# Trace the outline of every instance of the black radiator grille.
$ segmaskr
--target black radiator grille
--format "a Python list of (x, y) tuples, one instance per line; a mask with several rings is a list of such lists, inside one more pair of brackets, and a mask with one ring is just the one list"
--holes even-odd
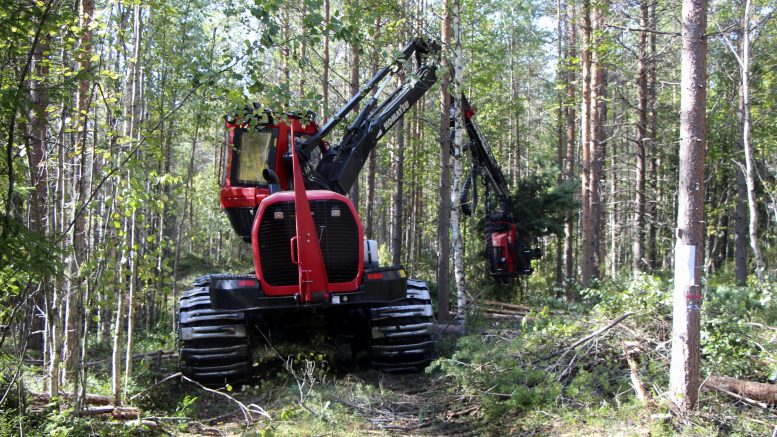
[[(339, 200), (315, 200), (309, 202), (317, 232), (329, 283), (347, 282), (355, 279), (358, 271), (359, 246), (357, 226), (353, 215), (347, 205)], [(291, 262), (290, 239), (296, 234), (294, 202), (279, 202), (267, 207), (260, 223), (258, 239), (263, 278), (269, 284), (274, 286), (293, 285), (298, 284), (298, 270), (296, 265)]]

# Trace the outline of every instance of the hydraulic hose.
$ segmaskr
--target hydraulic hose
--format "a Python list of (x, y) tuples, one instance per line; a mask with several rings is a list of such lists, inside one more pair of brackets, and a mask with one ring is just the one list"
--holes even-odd
[(462, 213), (467, 216), (471, 216), (473, 211), (472, 205), (469, 200), (469, 192), (472, 187), (473, 180), (475, 176), (472, 172), (466, 179), (462, 187), (460, 195), (460, 206)]

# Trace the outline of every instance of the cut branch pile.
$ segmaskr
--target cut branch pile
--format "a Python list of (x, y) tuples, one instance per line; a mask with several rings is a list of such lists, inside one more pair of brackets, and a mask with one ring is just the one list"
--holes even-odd
[(530, 308), (525, 306), (495, 301), (485, 300), (487, 301), (480, 301), (480, 307), (482, 310), (485, 317), (493, 319), (522, 320), (531, 310)]

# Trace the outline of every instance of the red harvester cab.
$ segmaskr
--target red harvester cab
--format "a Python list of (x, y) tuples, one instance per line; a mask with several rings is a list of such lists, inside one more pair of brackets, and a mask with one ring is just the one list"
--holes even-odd
[[(269, 111), (256, 115), (249, 113), (250, 123), (229, 119), (226, 146), (222, 151), (220, 179), (220, 202), (237, 234), (245, 241), (252, 243), (256, 282), (244, 281), (237, 284), (230, 281), (219, 281), (219, 286), (231, 287), (233, 295), (243, 288), (243, 294), (251, 294), (257, 288), (265, 298), (294, 296), (297, 303), (311, 303), (329, 301), (334, 293), (352, 293), (363, 289), (364, 257), (363, 244), (363, 227), (358, 213), (348, 198), (335, 192), (323, 190), (302, 190), (312, 220), (306, 225), (315, 236), (318, 248), (305, 242), (311, 242), (298, 234), (296, 197), (303, 194), (294, 189), (295, 182), (294, 161), (290, 152), (291, 145), (303, 141), (318, 132), (318, 125), (290, 113), (276, 118)], [(316, 268), (299, 270), (306, 256), (314, 260)], [(321, 154), (325, 152), (328, 144), (322, 141)], [(312, 278), (318, 278), (316, 285), (311, 287)], [(301, 174), (298, 180), (300, 185), (304, 185)], [(300, 272), (311, 277), (302, 278)]]
[[(277, 118), (268, 111), (252, 115), (251, 128), (245, 122), (234, 119), (227, 119), (227, 137), (220, 156), (219, 165), (220, 202), (235, 232), (247, 242), (251, 242), (251, 231), (257, 209), (263, 200), (275, 191), (289, 190), (293, 184), (291, 183), (292, 175), (291, 162), (288, 156), (291, 131), (292, 126), (298, 141), (313, 135), (318, 131), (318, 126), (312, 121), (303, 121), (298, 115), (286, 114)], [(327, 147), (326, 143), (322, 142), (322, 147)]]

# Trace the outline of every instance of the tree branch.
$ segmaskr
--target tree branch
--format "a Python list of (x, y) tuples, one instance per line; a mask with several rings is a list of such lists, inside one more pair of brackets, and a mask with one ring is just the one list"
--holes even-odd
[(255, 404), (250, 404), (247, 406), (233, 397), (227, 394), (217, 390), (211, 389), (185, 376), (181, 375), (181, 379), (191, 383), (208, 392), (216, 394), (225, 397), (234, 402), (238, 405), (245, 418), (246, 424), (250, 424), (253, 419), (252, 412), (259, 414), (271, 420), (271, 418), (267, 412), (262, 408)]
[(670, 32), (654, 30), (650, 29), (638, 28), (633, 28), (614, 25), (610, 24), (604, 26), (607, 28), (610, 28), (619, 30), (623, 30), (633, 32), (644, 32), (662, 35), (666, 35), (678, 37), (681, 36), (681, 32)]

